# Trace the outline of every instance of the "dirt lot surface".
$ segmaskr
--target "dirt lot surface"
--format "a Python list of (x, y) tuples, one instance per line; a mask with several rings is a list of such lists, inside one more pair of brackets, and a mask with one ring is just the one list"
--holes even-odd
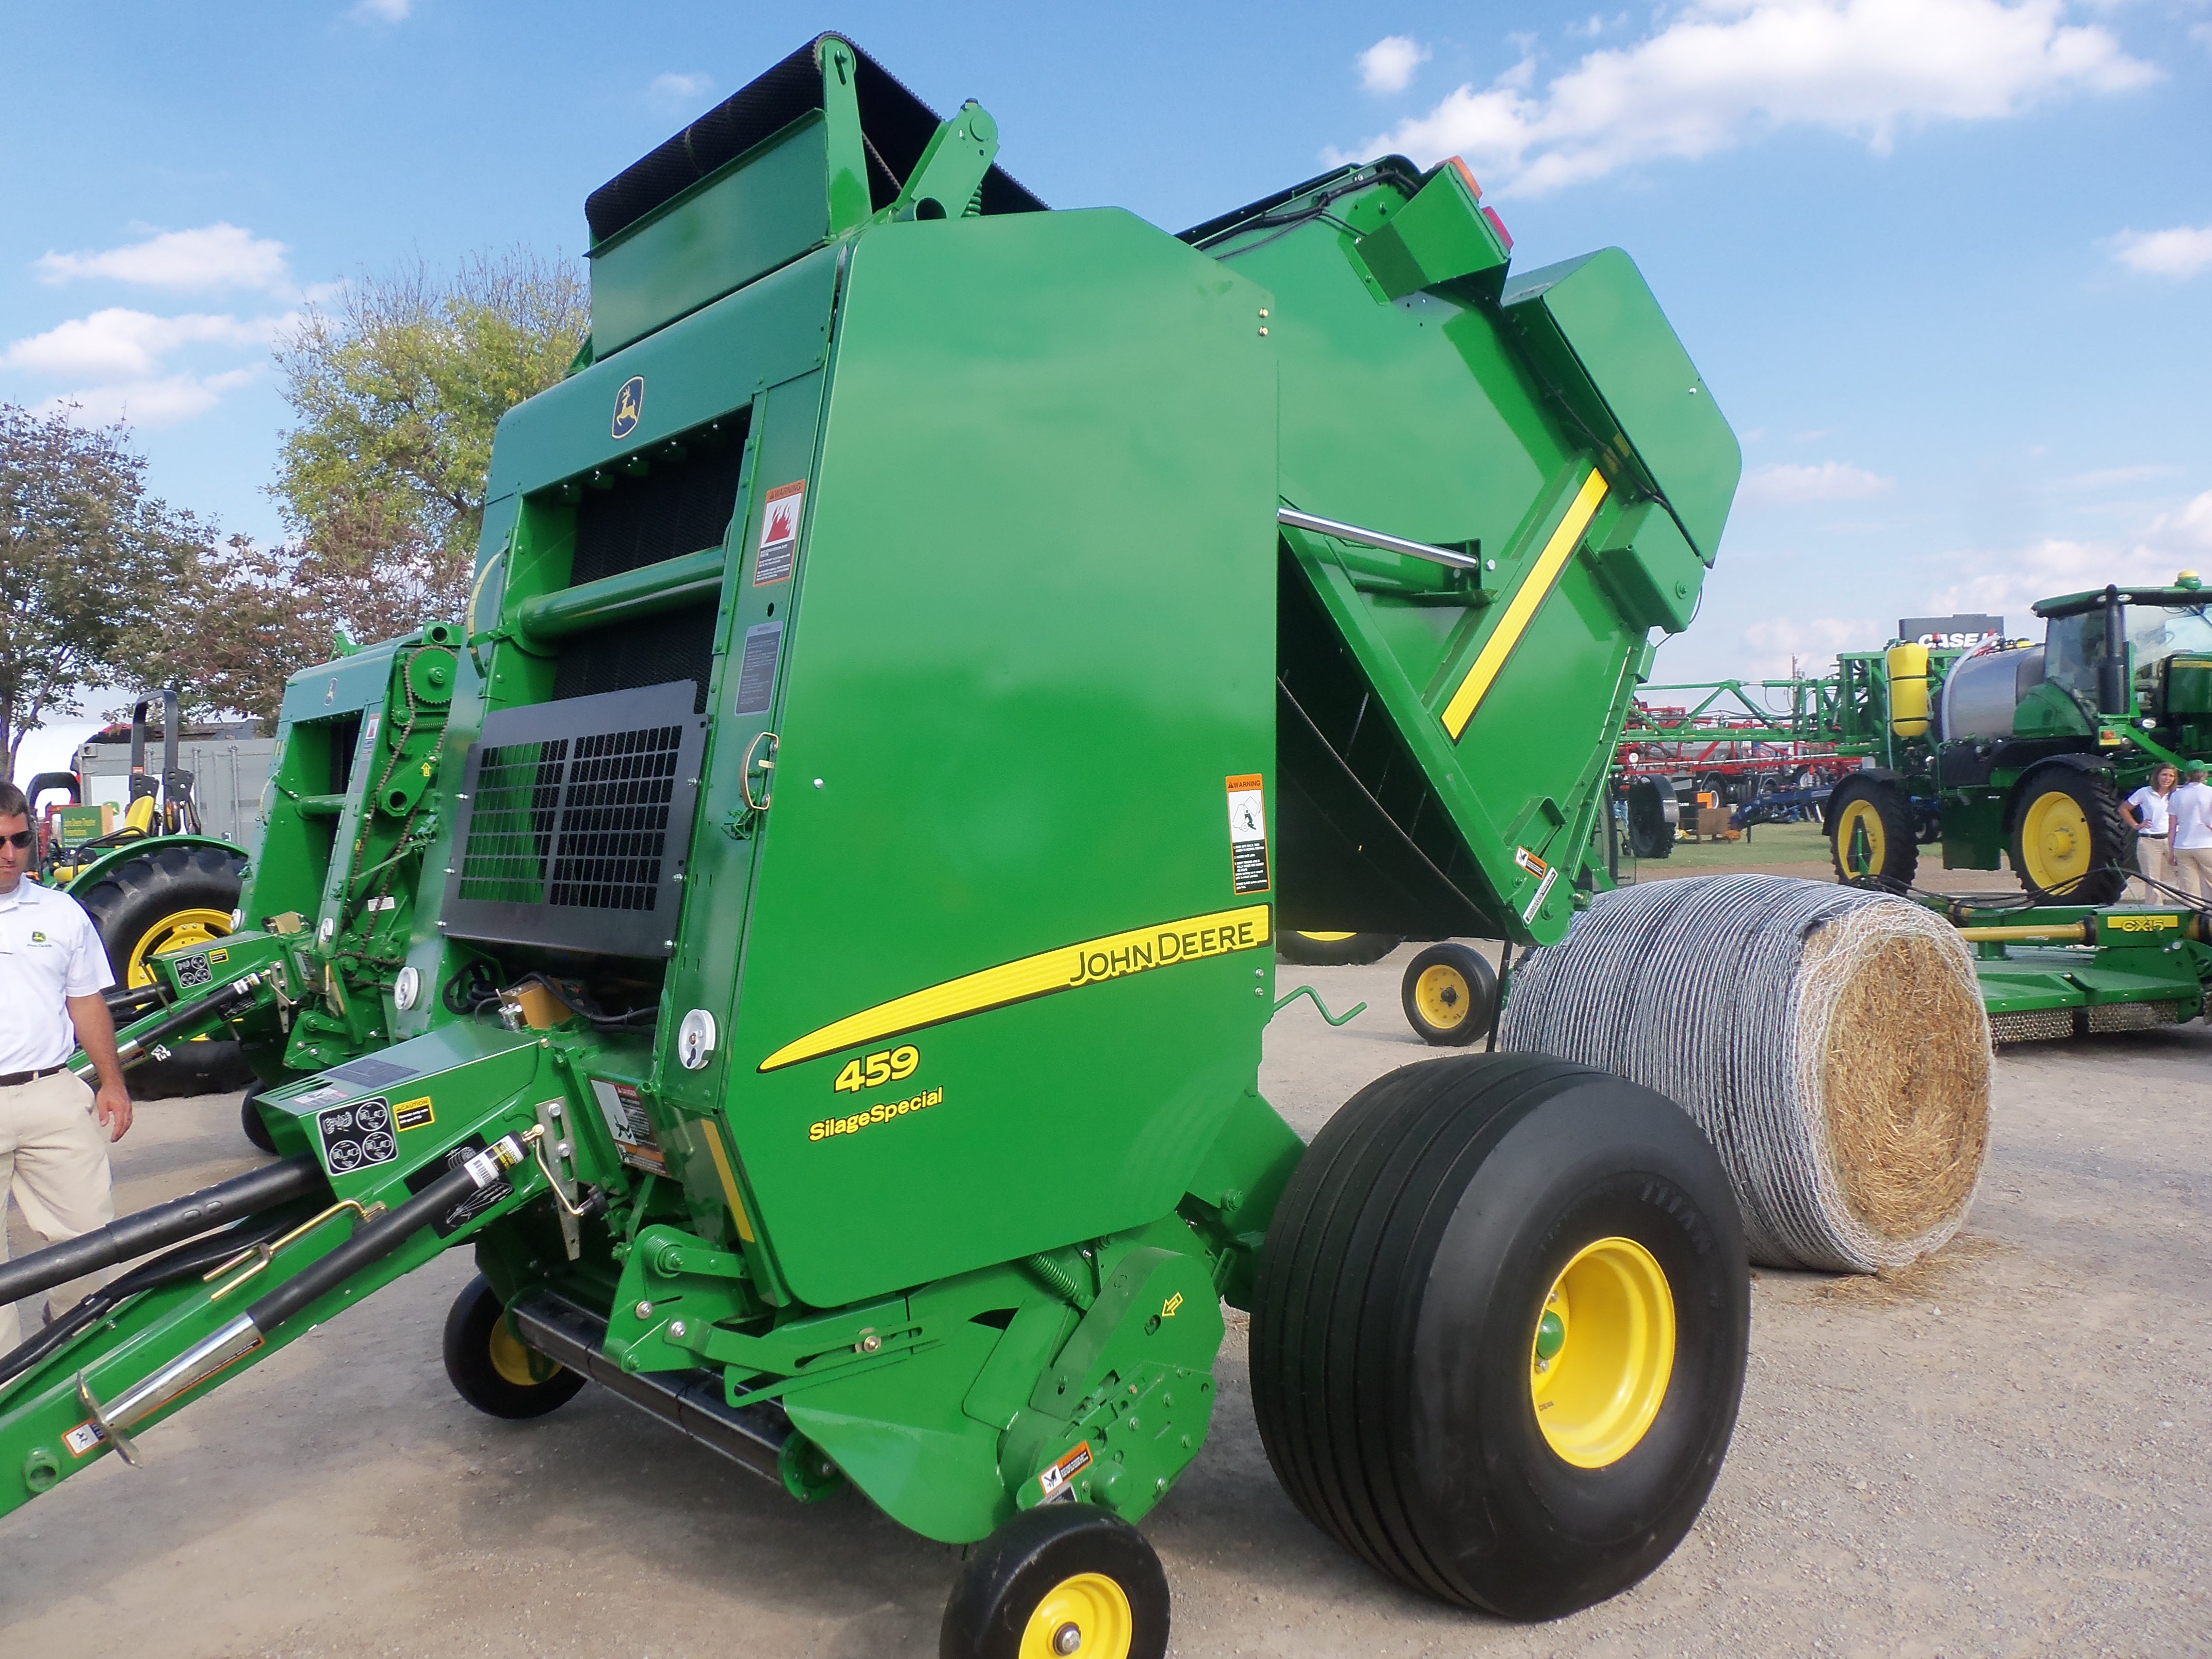
[[(2007, 1052), (1997, 1065), (1996, 1146), (1966, 1231), (1942, 1256), (1891, 1281), (1758, 1273), (1749, 1382), (1732, 1452), (1705, 1515), (1674, 1558), (1632, 1592), (1556, 1625), (1519, 1628), (1430, 1603), (1375, 1577), (1309, 1528), (1273, 1482), (1253, 1428), (1241, 1318), (1232, 1328), (1212, 1441), (1146, 1527), (1175, 1586), (1177, 1655), (2162, 1655), (2212, 1650), (2212, 1031), (2198, 1026)], [(482, 1418), (453, 1395), (437, 1358), (441, 1319), (471, 1268), (459, 1256), (402, 1282), (146, 1437), (147, 1468), (103, 1462), (0, 1522), (0, 1649), (52, 1659), (96, 1655), (930, 1656), (958, 1553), (908, 1535), (850, 1493), (805, 1508), (594, 1389), (535, 1425)], [(1364, 998), (1368, 1012), (1333, 1030), (1301, 1001), (1271, 1027), (1262, 1079), (1267, 1094), (1307, 1135), (1365, 1080), (1426, 1055), (1398, 1012), (1401, 953), (1373, 968), (1283, 970), (1283, 988), (1311, 982), (1335, 1010)], [(231, 1097), (149, 1106), (117, 1156), (125, 1206), (137, 1208), (248, 1166)]]

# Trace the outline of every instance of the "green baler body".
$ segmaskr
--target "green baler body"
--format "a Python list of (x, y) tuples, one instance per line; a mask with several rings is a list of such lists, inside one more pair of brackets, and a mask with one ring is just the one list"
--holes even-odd
[[(1242, 1300), (1272, 1205), (1302, 1150), (1257, 1091), (1278, 923), (1556, 940), (1588, 886), (1609, 756), (1656, 628), (1685, 624), (1734, 490), (1736, 445), (1632, 264), (1613, 250), (1508, 283), (1505, 248), (1460, 169), (1348, 168), (1178, 240), (1121, 211), (1030, 212), (990, 163), (996, 129), (971, 105), (888, 187), (856, 161), (873, 66), (824, 36), (821, 104), (599, 240), (592, 362), (501, 424), (471, 617), (300, 678), (287, 702), (281, 791), (246, 906), (254, 922), (297, 911), (301, 931), (257, 945), (323, 994), (264, 1045), (283, 1134), (327, 1155), (318, 1115), (367, 1091), (422, 1107), (387, 1164), (331, 1173), (340, 1197), (385, 1195), (471, 1134), (558, 1121), (575, 1178), (613, 1200), (565, 1251), (543, 1188), (464, 1231), (504, 1296), (549, 1284), (608, 1320), (607, 1350), (629, 1369), (720, 1368), (733, 1400), (769, 1397), (882, 1507), (933, 1537), (981, 1538), (1078, 1444), (1095, 1449), (1078, 1492), (1133, 1518), (1155, 1502), (1205, 1436), (1221, 1292)], [(478, 990), (536, 969), (658, 1010), (651, 1024), (552, 1026), (521, 1081), (510, 1053), (457, 1060), (447, 1033), (487, 1024)], [(1278, 520), (1284, 508), (1456, 553), (1456, 566)], [(334, 817), (314, 784), (350, 732), (354, 799)], [(617, 732), (599, 711), (671, 682), (656, 721)], [(404, 804), (368, 793), (394, 774), (427, 781)], [(432, 667), (453, 678), (433, 711), (416, 696)], [(402, 1073), (329, 1076), (351, 1054)]]

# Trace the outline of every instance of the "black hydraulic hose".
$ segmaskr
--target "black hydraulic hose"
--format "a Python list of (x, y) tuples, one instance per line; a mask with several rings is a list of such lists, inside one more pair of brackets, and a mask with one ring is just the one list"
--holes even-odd
[(58, 1243), (0, 1266), (0, 1303), (8, 1303), (295, 1200), (328, 1192), (323, 1172), (314, 1158), (301, 1157), (262, 1167), (170, 1202), (143, 1210), (92, 1232)]
[(476, 1154), (428, 1186), (405, 1203), (358, 1226), (347, 1241), (252, 1304), (246, 1312), (254, 1327), (265, 1334), (342, 1282), (396, 1250), (410, 1236), (443, 1215), (465, 1199), (497, 1179), (511, 1164), (501, 1153), (501, 1146), (512, 1149), (514, 1164), (522, 1161), (520, 1149), (505, 1141), (490, 1152)]
[(255, 1217), (185, 1243), (145, 1262), (90, 1293), (58, 1318), (0, 1359), (0, 1389), (40, 1363), (133, 1297), (200, 1273), (256, 1245), (275, 1239), (295, 1223), (296, 1209), (282, 1215)]
[[(125, 1070), (148, 1058), (153, 1047), (175, 1033), (204, 1024), (212, 1018), (226, 1018), (229, 1011), (252, 1002), (258, 991), (258, 981), (249, 979), (240, 981), (205, 998), (177, 1006), (176, 1010), (149, 1029), (131, 1035), (118, 1045), (118, 1058)], [(88, 1059), (71, 1067), (82, 1076), (91, 1072), (91, 1061)]]
[(112, 988), (101, 994), (111, 1015), (120, 1024), (127, 1024), (144, 1016), (166, 1001), (167, 994), (161, 986), (151, 984), (131, 988)]

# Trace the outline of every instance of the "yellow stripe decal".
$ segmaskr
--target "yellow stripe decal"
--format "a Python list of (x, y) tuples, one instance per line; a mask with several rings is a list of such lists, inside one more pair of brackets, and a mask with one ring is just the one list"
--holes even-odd
[(741, 1238), (747, 1243), (757, 1243), (756, 1236), (735, 1181), (733, 1167), (717, 1127), (712, 1121), (702, 1121), (701, 1127)]
[(1607, 490), (1602, 474), (1594, 470), (1574, 499), (1565, 516), (1544, 548), (1525, 582), (1518, 591), (1442, 715), (1443, 725), (1456, 742), (1560, 574)]
[(1262, 945), (1270, 939), (1270, 907), (1260, 904), (1164, 922), (1060, 947), (961, 977), (864, 1010), (805, 1036), (771, 1054), (758, 1067), (763, 1073), (841, 1050), (1017, 1002), (1188, 961)]

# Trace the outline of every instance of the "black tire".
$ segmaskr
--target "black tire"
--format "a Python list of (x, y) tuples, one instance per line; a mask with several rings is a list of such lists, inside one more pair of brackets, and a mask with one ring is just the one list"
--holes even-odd
[(1404, 936), (1376, 933), (1326, 933), (1285, 929), (1278, 932), (1275, 942), (1279, 959), (1299, 965), (1364, 965), (1379, 960), (1404, 942)]
[(525, 1420), (546, 1414), (572, 1399), (586, 1379), (522, 1344), (505, 1322), (503, 1304), (481, 1275), (465, 1285), (451, 1307), (444, 1328), (443, 1355), (448, 1378), (464, 1400), (486, 1414), (512, 1420)]
[(1468, 946), (1447, 941), (1422, 950), (1409, 963), (1401, 980), (1401, 1006), (1411, 1027), (1425, 1042), (1434, 1046), (1461, 1047), (1488, 1032), (1496, 1001), (1496, 979), (1489, 962)]
[[(1249, 1364), (1257, 1422), (1267, 1457), (1293, 1502), (1314, 1523), (1379, 1571), (1437, 1598), (1522, 1620), (1558, 1618), (1627, 1589), (1663, 1561), (1695, 1520), (1720, 1469), (1740, 1404), (1748, 1339), (1748, 1273), (1739, 1211), (1717, 1157), (1688, 1116), (1659, 1094), (1593, 1069), (1534, 1054), (1439, 1059), (1402, 1068), (1364, 1087), (1322, 1128), (1276, 1208), (1258, 1267)], [(1566, 1267), (1626, 1240), (1656, 1264), (1675, 1324), (1670, 1367), (1635, 1390), (1647, 1411), (1611, 1461), (1571, 1462), (1550, 1437), (1574, 1413), (1540, 1420), (1537, 1392), (1570, 1376), (1571, 1335), (1551, 1384), (1535, 1374), (1540, 1324)]]
[(2122, 900), (2129, 876), (2124, 863), (2128, 841), (2116, 787), (2109, 775), (2053, 765), (2033, 772), (2017, 786), (2008, 809), (2008, 850), (2013, 867), (2024, 889), (2039, 902), (2066, 905), (2111, 905)]
[(246, 1091), (241, 1103), (241, 1127), (246, 1137), (255, 1147), (266, 1153), (274, 1154), (277, 1150), (274, 1138), (258, 1107), (258, 1099), (263, 1086), (258, 1084)]
[(1848, 778), (1836, 786), (1826, 801), (1824, 823), (1838, 882), (1869, 881), (1894, 892), (1910, 889), (1917, 872), (1918, 851), (1910, 804), (1895, 786), (1881, 780)]
[[(1121, 1651), (1132, 1659), (1163, 1659), (1170, 1632), (1170, 1592), (1161, 1563), (1139, 1531), (1117, 1516), (1088, 1504), (1063, 1500), (1030, 1508), (1000, 1528), (969, 1559), (945, 1608), (940, 1632), (939, 1659), (1018, 1659), (1032, 1619), (1075, 1616), (1080, 1639), (1065, 1650), (1079, 1654)], [(1083, 1626), (1082, 1601), (1063, 1588), (1080, 1575), (1097, 1575), (1118, 1588), (1127, 1606), (1128, 1644), (1098, 1639), (1109, 1632)], [(1047, 1634), (1045, 1651), (1060, 1651)], [(1053, 1602), (1056, 1591), (1069, 1599)], [(1106, 1623), (1117, 1616), (1108, 1608)]]
[(1671, 781), (1664, 778), (1644, 778), (1633, 782), (1627, 792), (1629, 847), (1632, 856), (1639, 860), (1659, 860), (1669, 857), (1674, 848), (1680, 810)]
[[(85, 888), (70, 890), (93, 919), (118, 986), (149, 983), (143, 961), (170, 938), (185, 943), (228, 933), (230, 915), (240, 907), (245, 859), (237, 854), (204, 845), (157, 847), (118, 866)], [(250, 1085), (255, 1078), (235, 1040), (205, 1039), (170, 1044), (168, 1059), (151, 1059), (131, 1069), (130, 1085), (133, 1097), (150, 1100), (227, 1091)]]

